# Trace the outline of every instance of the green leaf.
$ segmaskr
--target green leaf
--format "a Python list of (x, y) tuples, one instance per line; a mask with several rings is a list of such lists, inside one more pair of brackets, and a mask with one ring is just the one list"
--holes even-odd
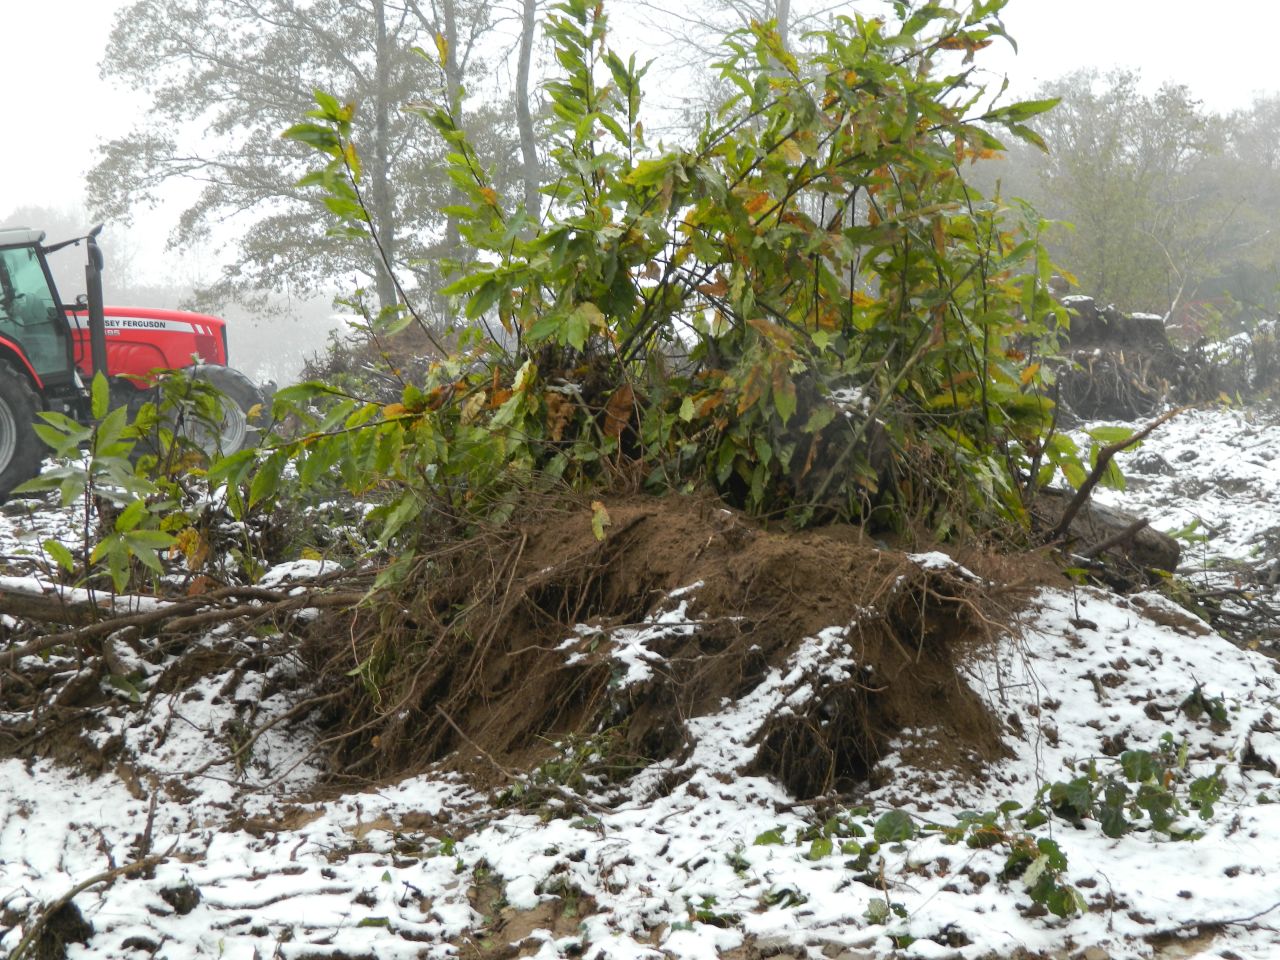
[(218, 458), (210, 467), (207, 474), (208, 481), (213, 488), (223, 484), (235, 485), (240, 483), (254, 464), (257, 451), (250, 449), (245, 449), (234, 454)]
[(795, 413), (797, 406), (797, 396), (795, 384), (791, 377), (784, 374), (780, 377), (775, 378), (773, 390), (773, 399), (781, 421), (784, 427)]
[(1057, 885), (1049, 893), (1045, 900), (1045, 905), (1054, 916), (1065, 917), (1087, 911), (1087, 904), (1077, 889), (1068, 885)]
[(139, 525), (147, 513), (147, 504), (141, 500), (135, 500), (124, 509), (116, 519), (114, 527), (117, 532), (124, 532), (131, 531)]
[(110, 392), (108, 380), (102, 371), (97, 371), (94, 376), (91, 387), (91, 415), (95, 420), (99, 420), (106, 416), (109, 408)]
[(1082, 818), (1089, 816), (1092, 810), (1094, 799), (1093, 784), (1087, 776), (1081, 776), (1067, 783), (1055, 784), (1050, 793), (1059, 805), (1066, 807), (1072, 815)]
[(423, 513), (423, 506), (414, 490), (407, 490), (393, 505), (387, 512), (379, 536), (379, 543), (386, 548), (392, 540), (406, 525), (410, 521)]
[(139, 551), (152, 551), (169, 549), (175, 542), (173, 536), (166, 532), (158, 530), (135, 530), (122, 535), (123, 540), (131, 547)]
[(603, 326), (603, 315), (595, 304), (587, 302), (581, 304), (565, 319), (562, 329), (563, 341), (576, 350), (581, 351), (595, 326)]
[(1130, 782), (1139, 783), (1154, 781), (1161, 775), (1162, 768), (1153, 755), (1149, 751), (1141, 750), (1124, 751), (1120, 757), (1120, 763), (1126, 777)]
[(829, 837), (817, 837), (812, 840), (809, 851), (805, 855), (806, 859), (813, 861), (821, 860), (831, 855), (834, 849), (834, 843)]
[(277, 451), (261, 463), (254, 475), (251, 483), (248, 501), (251, 507), (275, 495), (279, 487), (284, 465), (286, 460), (281, 451)]
[(337, 134), (331, 128), (312, 123), (302, 123), (291, 126), (280, 135), (284, 139), (292, 140), (305, 144), (330, 156), (339, 156), (341, 151), (341, 142)]
[(1104, 804), (1099, 812), (1099, 824), (1105, 836), (1115, 839), (1126, 835), (1130, 828), (1130, 824), (1122, 806)]
[(1117, 426), (1098, 426), (1086, 430), (1087, 434), (1104, 445), (1109, 445), (1127, 440), (1134, 434), (1133, 428)]
[(758, 834), (753, 842), (754, 846), (780, 845), (784, 843), (784, 828), (776, 828)]
[(1005, 106), (994, 111), (989, 116), (993, 119), (1003, 122), (1022, 122), (1053, 109), (1061, 102), (1061, 98), (1056, 98), (1022, 101)]
[(1099, 481), (1102, 486), (1106, 488), (1122, 491), (1126, 489), (1127, 482), (1123, 473), (1114, 459), (1108, 462), (1106, 467), (1103, 471)]
[(874, 839), (881, 844), (906, 841), (915, 837), (917, 833), (916, 824), (909, 814), (904, 811), (894, 809), (885, 813), (876, 822), (873, 829)]
[(136, 685), (127, 678), (116, 674), (111, 674), (107, 677), (109, 685), (121, 692), (133, 703), (140, 703), (142, 699), (141, 693)]
[(57, 565), (67, 573), (72, 573), (75, 568), (75, 560), (69, 549), (59, 541), (52, 539), (48, 539), (42, 542), (42, 548)]
[(1078, 489), (1088, 480), (1088, 474), (1080, 463), (1075, 461), (1065, 461), (1060, 464), (1060, 467), (1069, 484), (1074, 488)]

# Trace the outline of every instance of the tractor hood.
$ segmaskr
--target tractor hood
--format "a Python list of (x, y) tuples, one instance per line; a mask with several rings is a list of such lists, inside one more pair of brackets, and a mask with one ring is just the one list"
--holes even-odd
[[(148, 379), (156, 369), (185, 369), (196, 362), (224, 366), (228, 364), (226, 321), (214, 316), (179, 310), (135, 307), (106, 306), (104, 310), (109, 372), (111, 376)], [(85, 373), (91, 370), (87, 311), (73, 308), (69, 313), (75, 340), (77, 366)]]

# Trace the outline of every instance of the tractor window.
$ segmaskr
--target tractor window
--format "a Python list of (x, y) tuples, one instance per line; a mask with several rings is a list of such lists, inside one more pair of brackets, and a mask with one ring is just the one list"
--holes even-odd
[(55, 296), (36, 251), (28, 247), (0, 250), (0, 335), (16, 343), (26, 355), (34, 369), (42, 376), (69, 371), (68, 337)]

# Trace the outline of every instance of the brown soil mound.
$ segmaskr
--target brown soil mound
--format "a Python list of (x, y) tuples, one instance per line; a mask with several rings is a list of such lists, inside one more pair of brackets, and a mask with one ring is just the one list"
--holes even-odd
[[(893, 735), (902, 728), (938, 730), (939, 763), (957, 767), (999, 754), (998, 725), (955, 671), (959, 660), (991, 639), (1002, 606), (1017, 606), (1009, 588), (995, 588), (985, 577), (1008, 581), (1007, 562), (978, 555), (964, 558), (974, 573), (951, 566), (923, 566), (901, 553), (878, 548), (851, 528), (801, 534), (771, 532), (711, 501), (673, 495), (662, 499), (633, 496), (607, 502), (611, 524), (597, 541), (588, 504), (525, 512), (528, 520), (504, 536), (444, 545), (420, 563), (407, 584), (355, 620), (318, 632), (309, 655), (329, 678), (354, 672), (363, 681), (327, 718), (335, 743), (334, 770), (375, 780), (402, 775), (441, 761), (489, 784), (554, 761), (559, 782), (574, 785), (575, 762), (591, 760), (595, 786), (612, 771), (618, 781), (650, 761), (685, 756), (691, 745), (685, 720), (717, 711), (755, 689), (809, 638), (828, 628), (845, 628), (844, 641), (861, 670), (845, 680), (814, 672), (808, 697), (766, 721), (741, 769), (773, 776), (803, 799), (863, 782)], [(683, 623), (650, 634), (651, 674), (641, 682), (622, 685), (614, 639), (678, 608), (670, 593), (696, 586), (687, 592)]]

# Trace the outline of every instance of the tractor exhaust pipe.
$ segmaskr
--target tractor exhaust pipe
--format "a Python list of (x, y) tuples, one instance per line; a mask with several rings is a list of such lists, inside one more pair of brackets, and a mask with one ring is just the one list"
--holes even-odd
[(87, 237), (86, 285), (89, 331), (92, 366), (95, 373), (107, 374), (107, 357), (102, 276), (104, 258), (96, 238), (103, 228), (101, 223), (90, 231)]

